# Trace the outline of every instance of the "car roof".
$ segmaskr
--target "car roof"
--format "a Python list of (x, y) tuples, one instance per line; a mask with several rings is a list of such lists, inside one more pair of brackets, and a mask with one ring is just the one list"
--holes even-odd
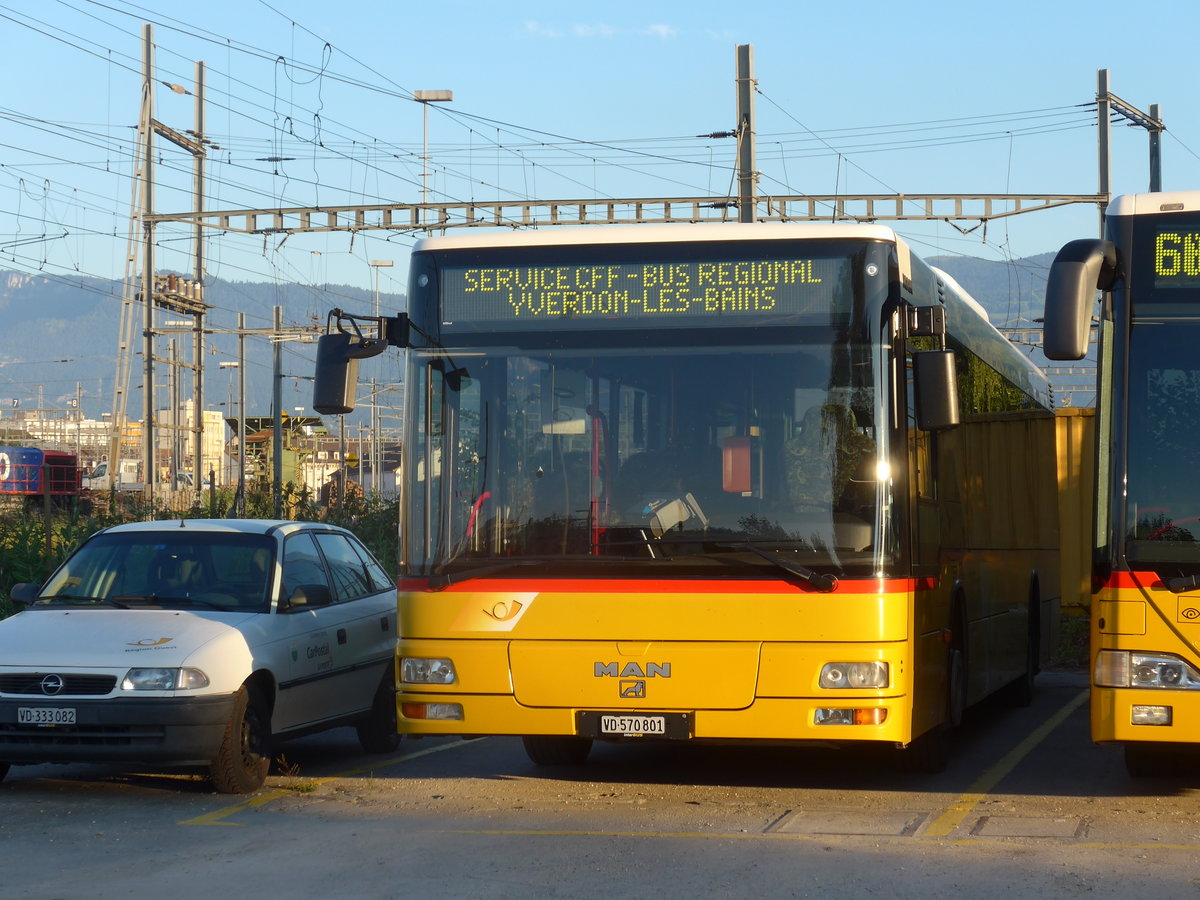
[(329, 531), (346, 532), (341, 527), (319, 522), (299, 522), (283, 520), (248, 519), (176, 519), (126, 523), (106, 529), (104, 533), (185, 532), (189, 530), (208, 533), (230, 533), (251, 535), (288, 534), (300, 531)]

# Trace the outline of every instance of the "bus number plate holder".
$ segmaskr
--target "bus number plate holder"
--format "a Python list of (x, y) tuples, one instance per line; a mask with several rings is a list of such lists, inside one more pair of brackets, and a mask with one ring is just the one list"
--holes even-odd
[(692, 738), (694, 716), (691, 712), (677, 713), (645, 713), (633, 711), (588, 711), (576, 711), (576, 732), (578, 736), (596, 738), (652, 738), (686, 740)]

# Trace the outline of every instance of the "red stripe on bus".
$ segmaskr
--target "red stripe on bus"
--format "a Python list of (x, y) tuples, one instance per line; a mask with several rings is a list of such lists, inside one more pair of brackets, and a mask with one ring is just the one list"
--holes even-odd
[(1156, 584), (1161, 585), (1161, 579), (1156, 573), (1140, 571), (1132, 572), (1118, 571), (1120, 572), (1111, 572), (1103, 587), (1118, 589), (1150, 588)]
[[(740, 580), (696, 580), (576, 579), (501, 579), (487, 578), (473, 579), (466, 577), (436, 592), (565, 593), (652, 593), (675, 594), (718, 593), (749, 593), (772, 594), (803, 592), (822, 593), (816, 589), (784, 581)], [(887, 578), (883, 579), (842, 579), (833, 593), (908, 593), (934, 590), (939, 582), (934, 578)], [(400, 578), (398, 588), (403, 591), (430, 591), (429, 580), (421, 578)]]

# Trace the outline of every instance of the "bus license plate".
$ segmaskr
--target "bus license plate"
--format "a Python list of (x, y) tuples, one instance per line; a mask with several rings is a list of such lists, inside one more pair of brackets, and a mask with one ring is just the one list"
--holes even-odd
[(45, 708), (35, 707), (31, 708), (19, 707), (17, 711), (17, 718), (18, 724), (36, 725), (76, 725), (76, 708), (56, 707)]
[(666, 735), (666, 721), (664, 716), (658, 715), (601, 715), (599, 727), (600, 734), (633, 735)]

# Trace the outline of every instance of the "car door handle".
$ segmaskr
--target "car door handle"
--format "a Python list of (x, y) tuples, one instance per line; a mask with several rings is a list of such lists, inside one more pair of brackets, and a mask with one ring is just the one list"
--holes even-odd
[(337, 629), (337, 641), (339, 645), (343, 645), (347, 643), (347, 631), (343, 628)]

